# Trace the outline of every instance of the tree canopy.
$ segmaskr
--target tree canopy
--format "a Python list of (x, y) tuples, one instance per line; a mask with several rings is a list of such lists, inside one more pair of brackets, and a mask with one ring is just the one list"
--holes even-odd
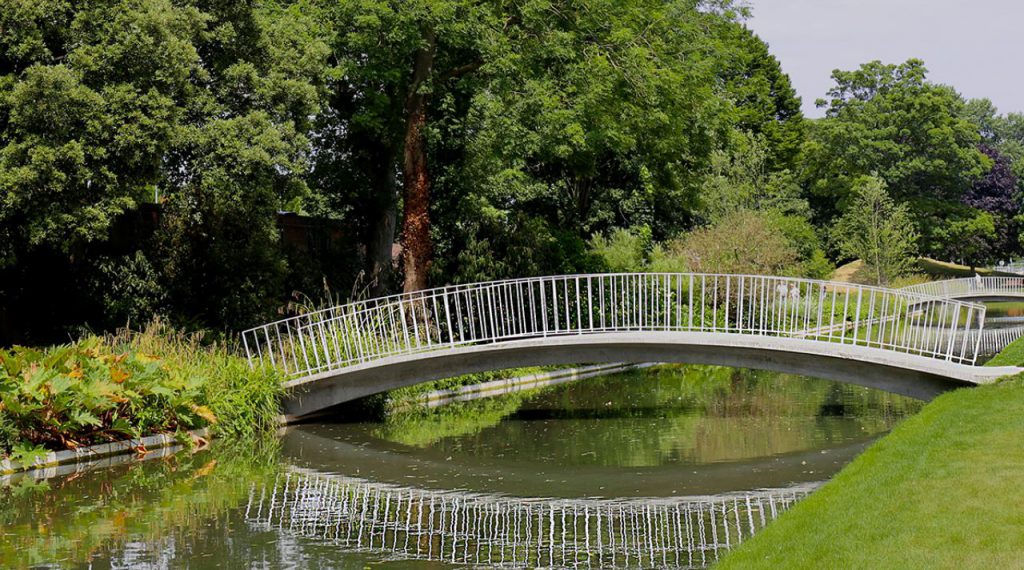
[(819, 223), (826, 223), (844, 210), (850, 199), (855, 181), (864, 176), (876, 176), (885, 182), (896, 201), (958, 201), (974, 180), (987, 169), (986, 159), (977, 147), (981, 139), (977, 127), (964, 116), (964, 101), (952, 88), (928, 82), (923, 61), (912, 59), (900, 64), (868, 63), (853, 71), (836, 71), (832, 73), (836, 84), (817, 105), (826, 108), (826, 119), (814, 123), (805, 147), (806, 161), (804, 176)]
[[(1020, 255), (1024, 114), (1002, 114), (986, 99), (966, 101), (951, 87), (930, 82), (923, 62), (873, 63), (832, 74), (836, 84), (819, 103), (826, 117), (808, 121), (782, 64), (745, 24), (746, 8), (729, 0), (277, 0), (258, 4), (203, 0), (91, 0), (87, 2), (0, 0), (0, 339), (58, 335), (82, 323), (101, 329), (160, 314), (192, 328), (236, 329), (319, 303), (450, 283), (554, 273), (634, 268), (677, 270), (762, 270), (827, 278), (835, 263), (877, 253), (850, 246), (852, 236), (878, 230), (880, 220), (862, 215), (869, 201), (901, 221), (896, 229), (928, 255), (978, 264)], [(913, 253), (908, 245), (883, 262), (879, 280), (899, 272)], [(43, 306), (52, 312), (30, 320), (22, 307)]]

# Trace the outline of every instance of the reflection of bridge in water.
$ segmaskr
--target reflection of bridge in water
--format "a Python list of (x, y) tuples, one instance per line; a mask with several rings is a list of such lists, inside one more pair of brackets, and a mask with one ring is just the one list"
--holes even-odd
[(273, 487), (253, 488), (246, 510), (246, 522), (260, 530), (279, 530), (332, 543), (346, 549), (406, 559), (430, 560), (493, 567), (552, 567), (695, 568), (710, 565), (724, 552), (752, 535), (814, 489), (818, 484), (721, 496), (616, 500), (594, 499), (537, 499), (418, 489), (380, 484), (364, 480), (297, 470), (279, 478)]

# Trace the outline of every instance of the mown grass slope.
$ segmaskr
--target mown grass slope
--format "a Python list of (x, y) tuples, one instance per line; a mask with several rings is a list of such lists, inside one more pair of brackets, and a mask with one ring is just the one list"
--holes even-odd
[(994, 385), (951, 392), (939, 397), (857, 458), (830, 482), (722, 560), (715, 568), (1021, 568), (1024, 560), (1024, 380), (1018, 377)]

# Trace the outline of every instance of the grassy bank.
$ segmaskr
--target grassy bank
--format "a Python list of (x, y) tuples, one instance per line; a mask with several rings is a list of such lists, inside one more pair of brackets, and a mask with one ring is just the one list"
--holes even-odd
[[(1013, 274), (1001, 272), (993, 269), (977, 267), (973, 269), (969, 267), (949, 262), (941, 261), (925, 257), (917, 258), (913, 274), (899, 279), (890, 286), (897, 288), (929, 281), (972, 277), (976, 274), (984, 276), (1012, 276)], [(859, 259), (838, 267), (830, 278), (836, 281), (860, 283), (871, 283), (871, 277), (866, 272), (865, 263)]]
[(1008, 345), (997, 355), (985, 364), (987, 366), (1024, 366), (1024, 338), (1021, 338)]
[(1024, 541), (1024, 449), (1024, 380), (1018, 377), (995, 385), (955, 391), (939, 397), (860, 456), (831, 481), (727, 557), (715, 568), (1001, 568), (1020, 567)]
[(209, 426), (215, 433), (241, 436), (273, 430), (278, 412), (282, 378), (272, 369), (250, 370), (246, 361), (234, 355), (224, 343), (205, 343), (201, 335), (182, 335), (157, 322), (140, 332), (125, 331), (115, 336), (90, 336), (66, 345), (42, 349), (21, 347), (0, 351), (0, 454), (23, 460), (48, 450), (72, 449), (92, 444), (160, 433), (175, 433)]

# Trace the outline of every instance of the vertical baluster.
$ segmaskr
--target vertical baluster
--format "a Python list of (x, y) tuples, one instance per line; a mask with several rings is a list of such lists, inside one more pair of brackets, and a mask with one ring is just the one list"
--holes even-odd
[(701, 307), (700, 330), (703, 332), (705, 329), (706, 320), (705, 316), (706, 298), (706, 275), (701, 274)]
[(565, 332), (571, 332), (573, 328), (572, 320), (571, 318), (568, 282), (567, 278), (562, 277), (561, 279), (563, 292), (563, 304), (565, 315)]
[(579, 335), (583, 333), (582, 305), (582, 293), (580, 285), (580, 279), (577, 275), (574, 280), (575, 286), (577, 321), (577, 331)]
[(688, 330), (693, 330), (693, 322), (694, 314), (693, 299), (694, 277), (691, 273), (689, 276), (689, 285), (688, 292), (689, 298), (688, 305), (689, 309), (688, 322)]

